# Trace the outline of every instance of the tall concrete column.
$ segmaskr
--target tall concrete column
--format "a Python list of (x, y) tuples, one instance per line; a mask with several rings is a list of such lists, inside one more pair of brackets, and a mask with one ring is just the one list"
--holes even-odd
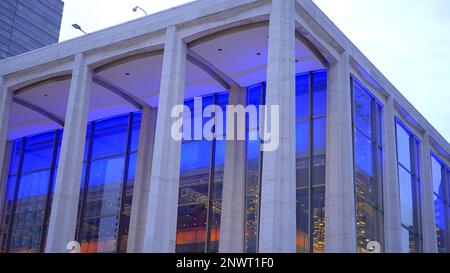
[[(219, 253), (244, 253), (244, 227), (245, 203), (245, 181), (246, 141), (237, 141), (237, 121), (235, 118), (233, 123), (227, 122), (227, 126), (234, 126), (235, 140), (226, 142), (226, 151), (224, 167), (224, 177), (222, 195), (222, 207), (220, 231)], [(246, 103), (246, 94), (245, 89), (235, 86), (230, 89), (229, 105), (241, 105), (245, 107)]]
[(383, 152), (383, 189), (384, 211), (384, 244), (386, 253), (398, 253), (402, 252), (401, 232), (401, 220), (400, 197), (398, 174), (398, 167), (395, 123), (394, 110), (394, 102), (392, 97), (389, 97), (384, 107), (384, 117), (383, 140), (384, 147)]
[(92, 75), (91, 69), (86, 64), (85, 58), (83, 54), (77, 54), (75, 58), (73, 66), (72, 76), (63, 136), (60, 153), (59, 164), (56, 180), (47, 238), (45, 251), (48, 253), (58, 253), (67, 252), (66, 247), (69, 242), (74, 240), (75, 236), (80, 189), (83, 161), (83, 157), (86, 137), (87, 121), (89, 110)]
[(147, 209), (145, 238), (144, 247), (144, 252), (170, 253), (175, 251), (176, 237), (179, 184), (180, 171), (181, 141), (175, 140), (171, 134), (171, 128), (175, 120), (171, 115), (173, 107), (177, 105), (183, 105), (185, 83), (186, 57), (187, 47), (185, 42), (180, 38), (179, 33), (176, 27), (172, 26), (167, 29), (164, 53), (156, 130), (155, 137), (155, 141), (152, 164), (152, 170)]
[(8, 89), (6, 85), (6, 81), (4, 77), (0, 75), (0, 167), (2, 171), (1, 173), (0, 182), (4, 181), (0, 185), (0, 202), (1, 200), (0, 209), (0, 221), (3, 210), (3, 199), (5, 191), (6, 186), (6, 182), (5, 177), (7, 171), (4, 166), (8, 164), (10, 152), (7, 146), (7, 139), (9, 123), (10, 115), (13, 102), (12, 100), (13, 96), (13, 92)]
[[(11, 141), (7, 141), (5, 151), (3, 157), (3, 163), (0, 167), (0, 223), (3, 223), (3, 221), (4, 203), (7, 187), (8, 177), (10, 165), (12, 148), (13, 148), (13, 144)], [(1, 243), (1, 238), (0, 241)]]
[(141, 121), (138, 153), (136, 167), (136, 172), (134, 184), (133, 196), (131, 213), (127, 249), (127, 253), (141, 253), (143, 249), (145, 234), (145, 228), (151, 175), (154, 139), (156, 124), (156, 109), (144, 106), (142, 113), (142, 117)]
[(428, 253), (435, 253), (438, 251), (437, 246), (437, 240), (435, 218), (435, 211), (433, 189), (432, 169), (431, 160), (431, 151), (429, 135), (428, 133), (424, 133), (422, 138), (421, 147), (421, 194), (421, 209), (422, 225), (423, 247), (423, 252)]
[(295, 154), (296, 147), (295, 130), (295, 0), (273, 0), (269, 26), (268, 67), (266, 103), (269, 107), (273, 105), (279, 105), (280, 115), (280, 120), (271, 120), (271, 110), (268, 111), (268, 122), (279, 122), (279, 146), (277, 150), (264, 152), (263, 160), (261, 200), (259, 244), (259, 252), (264, 253), (270, 252), (285, 253), (296, 252), (296, 187)]
[(326, 167), (325, 230), (325, 244), (326, 252), (333, 253), (356, 253), (355, 193), (354, 180), (353, 143), (352, 110), (352, 102), (349, 63), (349, 56), (345, 51), (337, 62), (330, 64), (328, 72), (327, 108)]

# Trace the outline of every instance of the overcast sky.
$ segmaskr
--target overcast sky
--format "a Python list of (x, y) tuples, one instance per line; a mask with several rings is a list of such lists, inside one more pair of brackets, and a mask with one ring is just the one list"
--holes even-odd
[[(400, 91), (432, 124), (446, 139), (450, 141), (450, 0), (315, 0), (314, 1), (331, 19)], [(182, 0), (64, 0), (65, 6), (61, 32), (61, 41), (79, 36), (80, 32), (72, 29), (71, 25), (76, 22), (87, 32), (92, 32), (110, 26), (137, 18), (145, 14), (141, 11), (134, 13), (131, 9), (138, 4), (150, 14), (192, 1)]]

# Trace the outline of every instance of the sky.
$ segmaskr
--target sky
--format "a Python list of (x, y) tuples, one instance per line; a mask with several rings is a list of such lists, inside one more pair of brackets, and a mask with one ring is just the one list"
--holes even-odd
[[(444, 137), (450, 142), (450, 0), (313, 0), (344, 33)], [(192, 1), (182, 0), (64, 0), (65, 4), (60, 40), (64, 41), (82, 35), (82, 33), (72, 28), (72, 24), (77, 23), (87, 32), (92, 32), (124, 22), (138, 18), (144, 15), (143, 11), (133, 12), (133, 7), (139, 5), (149, 14), (180, 5)]]

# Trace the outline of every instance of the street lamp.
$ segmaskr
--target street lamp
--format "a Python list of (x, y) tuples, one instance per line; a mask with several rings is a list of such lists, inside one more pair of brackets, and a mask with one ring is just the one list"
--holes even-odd
[(138, 12), (136, 11), (140, 10), (145, 13), (146, 17), (148, 15), (146, 11), (142, 8), (139, 6), (137, 6), (133, 8), (133, 12)]
[(89, 34), (87, 33), (77, 24), (72, 24), (72, 26), (73, 28), (82, 32), (85, 34)]

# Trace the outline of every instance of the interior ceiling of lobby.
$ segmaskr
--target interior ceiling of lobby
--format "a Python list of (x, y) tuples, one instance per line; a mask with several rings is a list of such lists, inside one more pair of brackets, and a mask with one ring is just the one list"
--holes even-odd
[[(268, 25), (235, 32), (231, 32), (193, 45), (190, 49), (229, 77), (241, 86), (246, 87), (266, 81), (267, 73), (268, 47)], [(126, 62), (121, 62), (96, 72), (98, 76), (112, 83), (153, 107), (157, 107), (163, 58), (162, 51), (157, 54), (149, 54), (140, 58), (132, 58)], [(15, 94), (16, 98), (32, 104), (62, 119), (65, 117), (70, 85), (70, 77), (33, 86)], [(13, 103), (9, 126), (8, 139), (13, 140), (25, 136), (32, 135), (62, 128), (62, 126), (49, 118), (18, 103)], [(95, 83), (92, 83), (90, 109), (88, 120), (91, 121), (131, 112), (139, 110), (127, 101), (109, 90)], [(188, 60), (186, 70), (186, 76), (185, 99), (227, 90), (214, 78), (194, 64)], [(296, 73), (300, 73), (324, 68), (323, 64), (304, 43), (296, 38)]]

